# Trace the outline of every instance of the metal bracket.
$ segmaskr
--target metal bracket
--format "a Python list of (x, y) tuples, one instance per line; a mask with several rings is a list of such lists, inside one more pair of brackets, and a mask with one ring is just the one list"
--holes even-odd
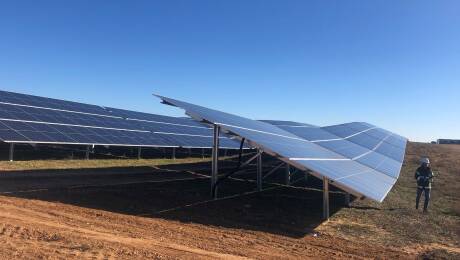
[(280, 168), (284, 165), (286, 164), (283, 162), (281, 163), (271, 170), (266, 174), (263, 176), (263, 179), (267, 178), (269, 176), (274, 173), (274, 172)]

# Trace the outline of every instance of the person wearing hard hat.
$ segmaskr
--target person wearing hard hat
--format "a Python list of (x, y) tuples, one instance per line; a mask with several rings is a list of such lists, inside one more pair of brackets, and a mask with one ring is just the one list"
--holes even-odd
[(422, 193), (424, 193), (425, 199), (423, 212), (427, 212), (427, 210), (430, 198), (431, 184), (432, 180), (434, 176), (432, 171), (431, 168), (429, 158), (422, 158), (421, 161), (421, 166), (417, 168), (416, 172), (415, 173), (415, 178), (417, 181), (417, 186), (416, 205), (416, 209), (418, 209), (419, 205), (420, 198)]

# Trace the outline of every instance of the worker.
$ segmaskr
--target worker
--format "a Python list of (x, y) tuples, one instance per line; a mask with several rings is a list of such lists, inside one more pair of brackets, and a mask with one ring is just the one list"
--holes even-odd
[(430, 198), (431, 184), (432, 180), (434, 176), (432, 171), (431, 169), (430, 162), (429, 158), (422, 158), (421, 161), (421, 166), (417, 168), (416, 172), (415, 173), (415, 178), (417, 181), (417, 186), (416, 205), (416, 209), (418, 209), (419, 205), (420, 198), (422, 193), (424, 193), (425, 200), (424, 203), (424, 207), (423, 212), (427, 213), (427, 210)]

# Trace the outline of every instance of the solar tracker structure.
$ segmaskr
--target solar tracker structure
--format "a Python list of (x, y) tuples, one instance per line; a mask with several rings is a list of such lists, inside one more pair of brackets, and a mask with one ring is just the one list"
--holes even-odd
[[(163, 147), (206, 148), (212, 147), (212, 129), (208, 126), (186, 118), (178, 118), (131, 111), (61, 100), (4, 91), (0, 91), (0, 140), (9, 143), (34, 143), (57, 144), (97, 145), (114, 146)], [(222, 148), (239, 149), (239, 143), (228, 136), (221, 136), (220, 141)]]
[(311, 170), (315, 176), (322, 178), (326, 177), (334, 185), (359, 197), (366, 197), (378, 202), (382, 202), (397, 180), (403, 160), (406, 142), (405, 138), (378, 127), (365, 123), (358, 122), (324, 127), (316, 127), (311, 125), (282, 121), (268, 121), (263, 122), (249, 119), (162, 96), (158, 96), (164, 103), (184, 109), (188, 115), (197, 120), (209, 122), (218, 126), (224, 131), (229, 132), (247, 140), (253, 146), (301, 170)]

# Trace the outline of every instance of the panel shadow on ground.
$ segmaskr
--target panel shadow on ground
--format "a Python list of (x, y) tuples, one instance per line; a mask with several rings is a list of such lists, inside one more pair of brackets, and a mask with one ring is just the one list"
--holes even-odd
[[(0, 195), (63, 203), (82, 207), (152, 218), (157, 218), (225, 227), (267, 232), (292, 237), (301, 237), (309, 233), (321, 223), (322, 203), (322, 192), (280, 187), (266, 191), (224, 200), (210, 201), (210, 181), (205, 175), (209, 175), (209, 163), (193, 163), (195, 164), (165, 165), (160, 168), (152, 167), (107, 168), (97, 169), (41, 170), (32, 171), (3, 172), (0, 177)], [(255, 183), (250, 181), (252, 173), (238, 177), (249, 181), (227, 180), (219, 187), (219, 197), (223, 197), (255, 190)], [(343, 197), (339, 194), (331, 194), (331, 213), (338, 211), (343, 205)], [(312, 177), (308, 181), (313, 186), (322, 183)], [(234, 167), (231, 162), (225, 162), (223, 167), (229, 169)], [(190, 206), (185, 206), (203, 201), (203, 203)], [(265, 184), (264, 188), (271, 188), (270, 184)]]

